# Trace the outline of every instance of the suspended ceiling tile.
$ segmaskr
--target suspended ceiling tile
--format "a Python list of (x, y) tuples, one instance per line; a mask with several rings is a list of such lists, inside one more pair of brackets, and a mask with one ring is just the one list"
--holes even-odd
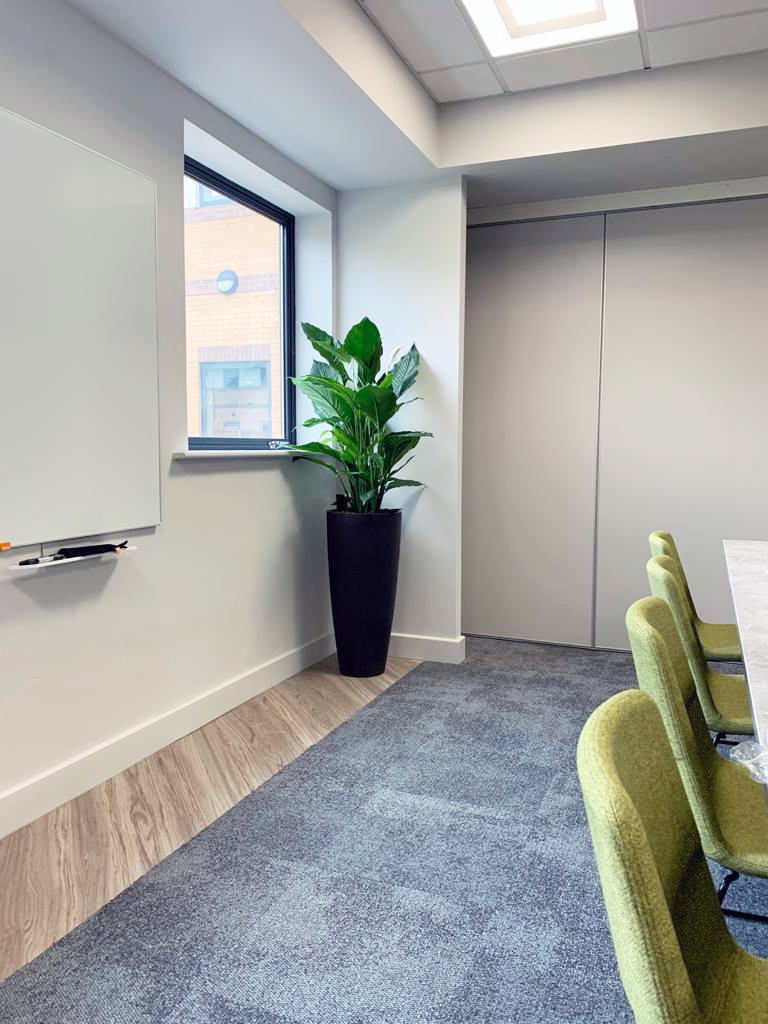
[(484, 63), (458, 68), (445, 69), (426, 73), (420, 76), (425, 84), (439, 102), (447, 102), (474, 99), (501, 94), (503, 91), (489, 65)]
[(645, 20), (647, 28), (652, 30), (697, 21), (703, 21), (747, 13), (768, 8), (767, 0), (644, 0)]
[(365, 7), (400, 52), (418, 72), (483, 61), (486, 56), (452, 0), (366, 0)]
[(652, 31), (648, 33), (648, 46), (652, 66), (657, 67), (702, 60), (764, 49), (768, 48), (768, 12), (757, 12), (752, 14)]
[(553, 51), (544, 51), (497, 59), (496, 64), (508, 88), (513, 92), (539, 88), (641, 70), (644, 66), (639, 36), (633, 34), (573, 46)]

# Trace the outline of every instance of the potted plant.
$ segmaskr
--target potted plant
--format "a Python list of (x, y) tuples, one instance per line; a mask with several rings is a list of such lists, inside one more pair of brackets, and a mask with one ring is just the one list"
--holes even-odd
[(404, 403), (402, 397), (414, 383), (419, 369), (419, 354), (414, 344), (400, 359), (395, 351), (387, 369), (381, 370), (383, 349), (379, 329), (367, 317), (351, 328), (342, 343), (310, 323), (301, 324), (306, 336), (322, 360), (315, 360), (308, 375), (292, 379), (296, 387), (311, 400), (316, 416), (304, 422), (305, 427), (323, 424), (326, 428), (318, 441), (284, 445), (300, 458), (323, 465), (333, 473), (340, 489), (335, 507), (327, 512), (328, 555), (332, 610), (340, 672), (353, 676), (376, 676), (385, 670), (395, 603), (402, 517), (400, 509), (382, 509), (384, 496), (394, 488), (422, 486), (420, 482), (398, 476), (413, 456), (409, 454), (424, 436), (433, 436), (423, 431), (393, 431), (389, 423)]

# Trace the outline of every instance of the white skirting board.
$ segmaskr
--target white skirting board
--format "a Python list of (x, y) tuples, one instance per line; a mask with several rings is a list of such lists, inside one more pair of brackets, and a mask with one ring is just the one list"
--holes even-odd
[[(334, 636), (326, 635), (275, 658), (188, 701), (156, 717), (143, 722), (122, 733), (0, 793), (0, 839), (115, 775), (141, 760), (332, 653), (335, 649)], [(452, 664), (462, 663), (465, 655), (465, 637), (438, 637), (393, 633), (389, 650), (390, 656)]]
[(0, 838), (83, 793), (155, 752), (332, 653), (335, 648), (332, 636), (326, 635), (277, 657), (186, 702), (156, 717), (143, 722), (116, 736), (0, 793)]
[(389, 654), (393, 657), (397, 657), (450, 664), (461, 664), (465, 658), (465, 636), (449, 637), (440, 637), (392, 633)]

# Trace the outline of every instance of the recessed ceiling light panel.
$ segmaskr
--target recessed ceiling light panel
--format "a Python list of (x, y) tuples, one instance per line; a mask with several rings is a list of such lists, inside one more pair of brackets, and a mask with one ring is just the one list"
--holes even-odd
[(638, 24), (634, 0), (461, 0), (493, 57), (560, 47), (590, 40), (636, 32)]
[(531, 0), (494, 0), (510, 34), (513, 39), (528, 35), (541, 35), (555, 31), (606, 22), (606, 14), (603, 0), (553, 0), (539, 4)]

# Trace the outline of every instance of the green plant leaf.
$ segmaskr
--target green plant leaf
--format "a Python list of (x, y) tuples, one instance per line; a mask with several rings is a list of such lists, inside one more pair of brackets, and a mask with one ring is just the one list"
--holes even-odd
[(343, 463), (342, 453), (337, 449), (318, 441), (313, 441), (302, 444), (290, 446), (290, 450), (294, 452), (305, 452), (323, 455)]
[(385, 485), (384, 490), (388, 491), (392, 489), (403, 487), (421, 487), (426, 486), (421, 482), (412, 480), (397, 478), (391, 478)]
[(352, 358), (330, 334), (308, 323), (302, 323), (302, 328), (306, 336), (311, 343), (316, 352), (322, 356), (338, 374), (345, 384), (349, 379), (344, 364), (350, 362)]
[(316, 456), (298, 454), (294, 456), (294, 461), (307, 461), (324, 467), (333, 473), (336, 477), (341, 479), (345, 474), (335, 466), (321, 458)]
[(380, 369), (381, 359), (383, 348), (379, 328), (366, 317), (350, 329), (343, 343), (343, 350), (349, 354), (357, 362), (359, 369), (358, 375), (361, 382), (365, 384), (373, 382)]
[(336, 348), (340, 345), (333, 337), (325, 331), (313, 325), (303, 321), (301, 325), (306, 337), (313, 343), (317, 342), (332, 348)]
[(331, 348), (321, 344), (312, 342), (313, 347), (337, 372), (342, 382), (347, 383), (350, 379), (346, 369), (344, 363), (351, 361), (349, 356), (340, 349)]
[(324, 377), (335, 380), (339, 380), (341, 375), (330, 365), (326, 362), (322, 362), (314, 360), (310, 371), (310, 375)]
[(380, 428), (397, 412), (398, 406), (396, 399), (392, 390), (377, 387), (371, 383), (357, 390), (355, 397), (357, 405), (374, 425)]
[(367, 317), (350, 330), (343, 344), (315, 326), (303, 323), (304, 332), (319, 357), (313, 361), (310, 374), (294, 379), (295, 387), (308, 397), (314, 406), (315, 414), (304, 422), (306, 427), (326, 427), (317, 439), (302, 445), (286, 444), (280, 446), (294, 453), (294, 459), (314, 462), (333, 472), (344, 495), (349, 509), (356, 512), (376, 512), (380, 507), (385, 493), (393, 488), (422, 486), (420, 482), (399, 477), (414, 457), (411, 453), (422, 437), (432, 435), (425, 431), (389, 431), (388, 423), (405, 402), (398, 399), (415, 381), (419, 367), (419, 355), (414, 345), (404, 356), (398, 349), (391, 356), (386, 368), (382, 369), (382, 344), (379, 330)]
[(412, 461), (415, 456), (413, 455), (407, 459), (399, 465), (395, 467), (389, 471), (389, 478), (394, 478), (395, 474), (402, 472), (407, 465)]
[(398, 359), (399, 355), (402, 350), (402, 346), (397, 346), (392, 353), (390, 357), (388, 365), (390, 368), (394, 366)]
[(420, 431), (402, 431), (398, 432), (390, 432), (384, 435), (380, 442), (380, 448), (384, 455), (387, 465), (390, 469), (409, 451), (416, 447), (422, 437), (433, 436), (430, 432)]
[(310, 399), (317, 417), (327, 420), (340, 419), (343, 423), (348, 423), (354, 419), (355, 393), (337, 381), (322, 377), (314, 376), (308, 376), (300, 378), (293, 378), (294, 385)]
[(355, 462), (359, 461), (359, 450), (357, 444), (352, 436), (351, 436), (338, 426), (333, 426), (330, 432), (331, 436), (336, 442), (344, 453), (346, 461)]
[(414, 384), (419, 371), (420, 356), (414, 344), (409, 351), (394, 365), (392, 372), (392, 389), (397, 399)]

